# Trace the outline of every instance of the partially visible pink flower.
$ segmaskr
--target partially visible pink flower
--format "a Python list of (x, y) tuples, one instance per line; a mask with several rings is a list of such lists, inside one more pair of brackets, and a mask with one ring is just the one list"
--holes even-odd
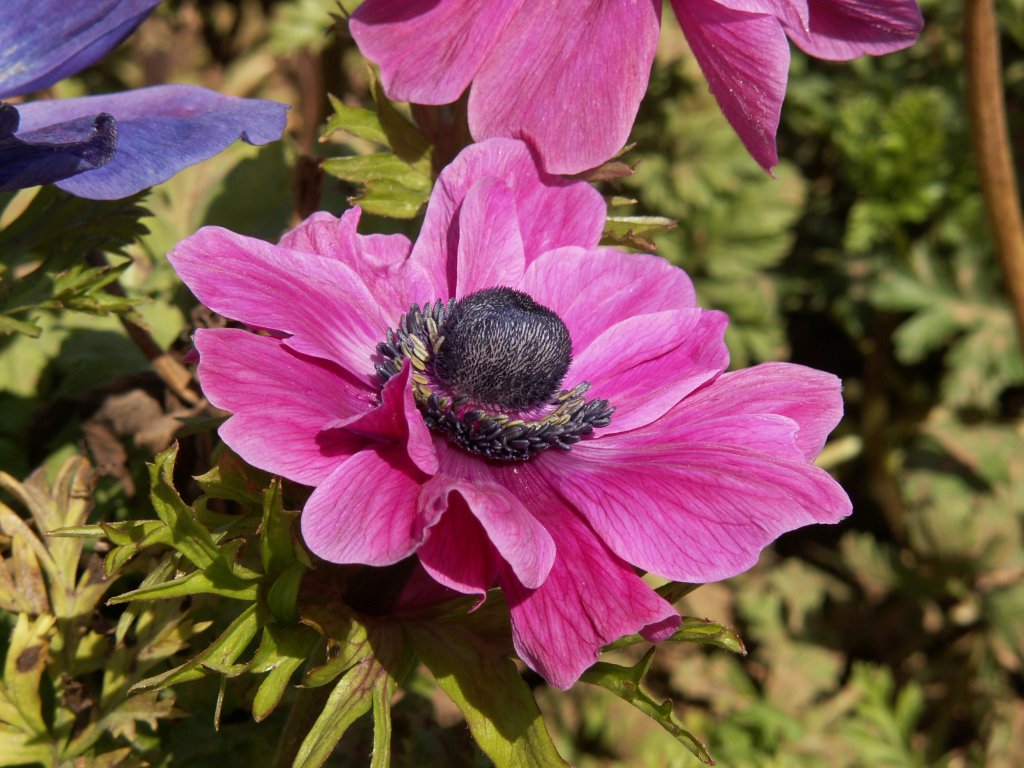
[(439, 176), (416, 244), (399, 235), (358, 235), (358, 208), (338, 218), (318, 212), (274, 245), (217, 228), (204, 228), (177, 246), (169, 260), (205, 306), (271, 335), (236, 329), (198, 330), (199, 381), (211, 403), (233, 414), (219, 429), (224, 442), (257, 467), (315, 487), (301, 515), (302, 536), (313, 553), (330, 562), (386, 566), (414, 555), (438, 585), (483, 598), (489, 588), (501, 586), (509, 602), (515, 647), (524, 661), (558, 687), (568, 688), (611, 640), (636, 631), (657, 642), (679, 626), (679, 614), (640, 579), (635, 567), (686, 583), (724, 579), (752, 566), (761, 550), (783, 532), (808, 524), (837, 522), (851, 506), (839, 484), (812, 463), (841, 415), (840, 383), (829, 374), (790, 364), (768, 364), (726, 374), (725, 315), (697, 308), (688, 276), (660, 258), (598, 247), (607, 209), (594, 188), (545, 174), (521, 141), (494, 139), (468, 148)]
[[(535, 147), (547, 172), (568, 174), (580, 172), (606, 161), (625, 144), (646, 88), (658, 41), (662, 0), (365, 0), (349, 21), (352, 34), (363, 53), (380, 66), (385, 91), (392, 98), (425, 104), (454, 102), (469, 86), (469, 126), (475, 140), (503, 136), (526, 139)], [(671, 0), (676, 16), (721, 108), (756, 161), (768, 170), (778, 162), (775, 137), (786, 87), (790, 55), (788, 38), (810, 55), (827, 60), (848, 60), (864, 54), (878, 55), (905, 48), (915, 41), (924, 23), (915, 0)]]

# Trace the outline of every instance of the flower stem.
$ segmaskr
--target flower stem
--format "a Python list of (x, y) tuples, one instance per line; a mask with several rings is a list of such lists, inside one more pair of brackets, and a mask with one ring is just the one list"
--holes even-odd
[(999, 34), (993, 0), (965, 0), (964, 26), (968, 87), (968, 102), (978, 174), (996, 250), (1001, 264), (1018, 331), (1019, 340), (1024, 350), (1024, 225), (1006, 118)]

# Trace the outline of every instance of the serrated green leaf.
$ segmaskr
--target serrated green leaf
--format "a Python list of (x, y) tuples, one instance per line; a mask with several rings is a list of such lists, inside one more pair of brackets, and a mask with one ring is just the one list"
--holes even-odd
[(48, 661), (50, 648), (50, 635), (56, 623), (56, 616), (44, 614), (32, 621), (27, 614), (21, 613), (17, 618), (9, 643), (5, 660), (3, 680), (0, 684), (0, 695), (12, 705), (18, 716), (18, 722), (11, 722), (28, 732), (44, 738), (49, 732), (43, 716), (39, 686)]
[(229, 677), (237, 676), (247, 669), (248, 664), (236, 664), (237, 660), (254, 639), (261, 625), (257, 607), (254, 603), (247, 607), (224, 631), (214, 642), (198, 655), (178, 667), (140, 681), (129, 689), (130, 693), (159, 690), (175, 684), (197, 679), (205, 675), (204, 668), (212, 670)]
[(0, 334), (8, 335), (14, 333), (18, 333), (32, 338), (36, 338), (41, 334), (42, 330), (39, 325), (32, 321), (21, 320), (4, 315), (0, 315)]
[(306, 660), (320, 639), (314, 631), (301, 625), (285, 627), (269, 625), (264, 630), (260, 646), (250, 665), (250, 671), (258, 673), (264, 672), (268, 673), (258, 688), (253, 701), (252, 712), (254, 719), (258, 722), (269, 716), (278, 705), (292, 676)]
[(349, 669), (333, 689), (321, 713), (303, 741), (293, 763), (293, 768), (319, 768), (325, 763), (349, 727), (371, 708), (374, 688), (382, 670), (374, 658), (368, 656)]
[(548, 733), (535, 700), (510, 658), (481, 642), (468, 631), (447, 624), (439, 626), (423, 622), (408, 622), (405, 628), (418, 657), (430, 671), (439, 685), (464, 714), (475, 741), (498, 768), (543, 768), (568, 765), (558, 753)]
[(302, 580), (308, 569), (301, 563), (295, 562), (275, 580), (267, 594), (267, 604), (273, 616), (280, 622), (289, 623), (296, 621), (299, 615), (297, 604), (298, 596)]
[(581, 678), (584, 682), (607, 689), (629, 703), (650, 717), (672, 735), (702, 762), (708, 765), (716, 764), (705, 745), (690, 733), (675, 716), (671, 702), (667, 700), (659, 704), (641, 686), (642, 681), (650, 667), (655, 649), (651, 648), (635, 666), (627, 667), (599, 662), (584, 673)]
[(431, 146), (417, 127), (407, 120), (387, 97), (381, 84), (375, 73), (371, 69), (371, 94), (374, 100), (380, 124), (387, 138), (387, 144), (396, 156), (407, 163), (416, 165), (425, 170), (429, 176)]
[(44, 743), (38, 743), (33, 735), (7, 725), (0, 723), (0, 765), (4, 768), (37, 764), (46, 765), (52, 757), (52, 747)]
[(678, 224), (675, 220), (659, 216), (609, 216), (606, 221), (601, 241), (603, 245), (628, 247), (649, 252), (655, 252), (656, 246), (650, 236), (675, 229)]
[(354, 135), (385, 146), (390, 146), (385, 132), (377, 115), (373, 110), (357, 107), (350, 107), (344, 104), (332, 94), (327, 95), (334, 111), (320, 134), (325, 138), (339, 130), (343, 130)]
[(270, 485), (270, 475), (250, 467), (233, 453), (227, 450), (223, 450), (218, 453), (216, 466), (204, 474), (194, 478), (203, 490), (205, 495), (211, 498), (235, 501), (247, 507), (258, 507), (263, 503), (265, 489)]
[[(685, 642), (715, 646), (742, 655), (746, 655), (746, 649), (740, 637), (732, 630), (710, 620), (693, 617), (682, 617), (681, 625), (674, 634), (661, 642), (665, 643), (674, 642)], [(616, 650), (642, 642), (647, 642), (643, 636), (638, 634), (633, 634), (624, 637), (606, 646), (604, 650)]]
[[(303, 741), (293, 764), (293, 768), (320, 768), (328, 758), (347, 730), (359, 717), (368, 712), (377, 700), (389, 709), (391, 696), (396, 686), (407, 674), (413, 659), (405, 644), (401, 631), (392, 625), (372, 629), (370, 643), (374, 651), (348, 670), (332, 691), (321, 714)], [(390, 740), (390, 729), (382, 724), (380, 738)], [(378, 741), (375, 728), (374, 749), (385, 750)]]
[(180, 552), (201, 570), (209, 567), (222, 556), (211, 534), (197, 521), (195, 511), (183, 502), (173, 484), (173, 473), (178, 447), (176, 443), (157, 456), (153, 464), (148, 464), (151, 483), (150, 497), (155, 511), (171, 532), (171, 545)]
[(307, 671), (303, 684), (307, 687), (319, 687), (332, 681), (371, 653), (366, 626), (348, 611), (333, 609), (329, 607), (311, 607), (302, 612), (302, 622), (314, 629), (328, 640), (328, 660), (322, 664)]
[(291, 568), (296, 563), (295, 544), (292, 531), (296, 513), (285, 513), (282, 504), (282, 488), (280, 480), (275, 480), (263, 494), (263, 516), (260, 529), (260, 549), (263, 568), (266, 574), (279, 574)]
[(162, 583), (125, 592), (110, 599), (108, 603), (112, 605), (141, 601), (162, 600), (171, 599), (200, 594), (211, 594), (246, 601), (255, 601), (258, 596), (259, 584), (256, 580), (242, 579), (225, 567), (219, 561), (202, 571), (194, 571), (184, 576)]

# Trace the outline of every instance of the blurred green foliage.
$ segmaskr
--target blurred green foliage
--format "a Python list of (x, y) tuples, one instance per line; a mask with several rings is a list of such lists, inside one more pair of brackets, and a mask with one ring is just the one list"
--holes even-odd
[[(747, 657), (686, 643), (664, 645), (651, 660), (639, 648), (616, 648), (592, 675), (647, 669), (643, 690), (630, 688), (629, 672), (561, 694), (528, 677), (548, 728), (528, 748), (582, 766), (697, 766), (671, 732), (679, 718), (724, 766), (1024, 766), (1024, 369), (973, 169), (965, 106), (960, 4), (922, 0), (928, 24), (919, 44), (901, 54), (834, 65), (795, 54), (779, 139), (782, 162), (772, 180), (750, 159), (719, 112), (670, 15), (630, 152), (595, 177), (613, 205), (605, 242), (657, 251), (691, 273), (703, 304), (728, 311), (733, 366), (785, 358), (835, 372), (844, 378), (847, 415), (822, 460), (854, 497), (855, 515), (840, 527), (790, 534), (749, 574), (683, 596), (682, 612), (724, 622), (745, 639)], [(50, 190), (2, 196), (0, 220), (0, 468), (6, 471), (0, 553), (15, 590), (0, 578), (0, 655), (7, 660), (0, 697), (0, 757), (45, 765), (80, 758), (89, 765), (266, 763), (286, 728), (300, 678), (355, 706), (321, 721), (324, 744), (306, 746), (308, 763), (359, 764), (385, 751), (378, 724), (388, 722), (395, 765), (484, 765), (509, 758), (501, 741), (472, 746), (486, 717), (473, 702), (494, 678), (451, 680), (444, 675), (452, 653), (472, 650), (487, 626), (471, 625), (443, 648), (422, 627), (414, 651), (434, 675), (397, 653), (390, 668), (325, 663), (358, 628), (296, 622), (292, 613), (302, 551), (256, 543), (273, 535), (261, 519), (227, 520), (221, 503), (264, 509), (266, 479), (233, 485), (224, 476), (191, 482), (213, 465), (213, 423), (167, 390), (112, 313), (128, 314), (165, 350), (182, 355), (191, 329), (221, 321), (196, 309), (164, 259), (177, 240), (210, 223), (271, 240), (317, 206), (339, 213), (355, 198), (367, 208), (363, 229), (414, 233), (440, 154), (438, 126), (384, 100), (344, 31), (344, 14), (357, 3), (328, 0), (173, 0), (104, 64), (56, 87), (62, 95), (144, 86), (159, 79), (198, 82), (230, 94), (276, 98), (293, 105), (288, 140), (259, 149), (242, 145), (180, 174), (145, 197), (95, 209)], [(1011, 136), (1024, 134), (1024, 0), (999, 2)], [(177, 435), (183, 440), (177, 477), (156, 476), (158, 489), (186, 488), (199, 505), (166, 495), (165, 519), (153, 520), (143, 467)], [(84, 446), (97, 464), (92, 512), (59, 495), (83, 465), (61, 463)], [(88, 577), (103, 557), (127, 598), (165, 594), (167, 600), (102, 607)], [(239, 549), (175, 549), (169, 529), (190, 525), (198, 544), (237, 540)], [(105, 539), (45, 538), (45, 529), (88, 524)], [(50, 595), (62, 584), (89, 604), (71, 616)], [(117, 405), (128, 395), (145, 404), (146, 423), (133, 423)], [(486, 660), (491, 675), (523, 681), (500, 655)], [(43, 519), (39, 500), (49, 498), (68, 514), (62, 523)], [(13, 480), (38, 467), (28, 505)], [(73, 541), (76, 548), (51, 575), (42, 564)], [(387, 702), (406, 670), (401, 698)], [(126, 295), (105, 291), (116, 279)]]

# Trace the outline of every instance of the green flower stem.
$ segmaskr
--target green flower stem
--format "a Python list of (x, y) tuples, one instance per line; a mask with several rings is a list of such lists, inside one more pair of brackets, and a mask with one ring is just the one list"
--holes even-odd
[(964, 26), (968, 84), (968, 101), (975, 155), (981, 188), (997, 252), (999, 256), (1016, 322), (1019, 340), (1024, 349), (1024, 224), (1007, 125), (999, 35), (993, 0), (965, 0)]

